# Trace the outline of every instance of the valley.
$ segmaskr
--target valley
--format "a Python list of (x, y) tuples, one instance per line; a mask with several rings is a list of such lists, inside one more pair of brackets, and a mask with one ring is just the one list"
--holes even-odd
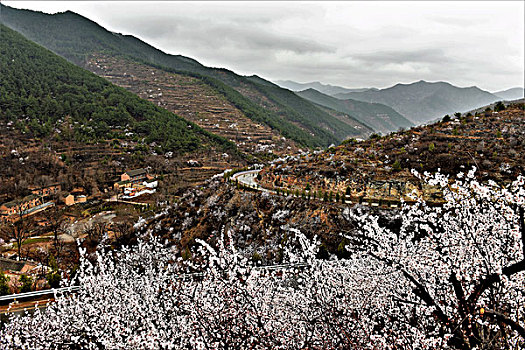
[[(474, 87), (462, 88), (443, 82), (398, 83), (389, 88), (349, 88), (316, 82), (302, 84), (289, 80), (270, 81), (253, 73), (242, 75), (228, 69), (208, 67), (189, 57), (163, 52), (133, 34), (111, 32), (88, 17), (69, 11), (51, 14), (0, 5), (0, 348), (4, 349), (232, 349), (522, 349), (525, 345), (525, 100), (501, 98), (520, 96), (524, 89), (514, 88), (493, 93)], [(228, 58), (240, 45), (252, 50), (243, 60), (255, 59), (262, 47), (279, 48), (253, 71), (263, 71), (278, 61), (274, 76), (297, 72), (316, 79), (363, 79), (360, 67), (388, 77), (387, 70), (399, 70), (394, 81), (431, 69), (415, 61), (416, 53), (388, 52), (388, 58), (345, 51), (362, 47), (365, 28), (345, 33), (344, 47), (334, 47), (336, 36), (319, 43), (309, 40), (310, 33), (269, 35), (280, 20), (290, 18), (276, 3), (255, 5), (259, 17), (235, 18), (235, 25), (218, 22), (232, 15), (219, 11), (209, 18), (212, 30), (199, 18), (206, 36), (214, 37), (215, 54)], [(207, 9), (195, 7), (199, 11), (161, 14), (133, 24), (175, 42), (180, 30), (198, 46), (200, 29), (183, 21)], [(347, 7), (344, 3), (323, 13), (328, 19)], [(225, 27), (240, 28), (250, 41), (232, 32), (222, 33)], [(396, 27), (385, 36), (395, 44), (400, 31)], [(192, 6), (196, 4), (160, 3), (154, 6)], [(343, 53), (345, 65), (331, 59)], [(365, 76), (373, 85), (380, 77)], [(298, 11), (294, 21), (309, 14)], [(266, 11), (276, 5), (280, 13)]]
[(296, 143), (283, 137), (276, 131), (264, 124), (254, 122), (224, 97), (197, 78), (168, 72), (120, 58), (101, 55), (94, 55), (86, 64), (87, 69), (119, 86), (124, 87), (135, 94), (191, 121), (208, 131), (221, 136), (235, 143), (239, 149), (245, 153), (264, 158), (296, 152), (298, 148)]

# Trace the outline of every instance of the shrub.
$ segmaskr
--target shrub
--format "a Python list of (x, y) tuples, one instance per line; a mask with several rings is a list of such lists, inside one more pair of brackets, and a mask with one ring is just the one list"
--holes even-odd
[(398, 171), (402, 170), (402, 167), (399, 161), (400, 160), (396, 160), (393, 164), (392, 168), (396, 171)]
[(5, 295), (10, 294), (9, 286), (8, 283), (8, 279), (2, 271), (0, 271), (0, 295)]
[(20, 292), (23, 293), (29, 292), (32, 291), (33, 282), (32, 278), (24, 274), (20, 276), (19, 282), (21, 283)]

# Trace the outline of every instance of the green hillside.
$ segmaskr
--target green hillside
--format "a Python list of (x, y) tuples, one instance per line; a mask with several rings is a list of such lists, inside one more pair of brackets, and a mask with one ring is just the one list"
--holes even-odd
[(337, 111), (351, 115), (360, 122), (369, 126), (375, 130), (386, 134), (390, 132), (399, 130), (401, 128), (409, 128), (414, 124), (393, 109), (385, 105), (377, 103), (370, 103), (349, 99), (341, 100), (324, 94), (314, 89), (309, 89), (295, 93), (302, 97), (320, 105), (331, 108)]
[(221, 90), (225, 96), (248, 116), (279, 130), (283, 135), (309, 147), (324, 147), (360, 133), (358, 129), (340, 121), (304, 99), (261, 78), (246, 77), (240, 76), (226, 69), (208, 68), (194, 60), (183, 56), (166, 54), (134, 37), (110, 32), (90, 20), (69, 11), (52, 15), (26, 10), (18, 10), (1, 5), (1, 19), (4, 24), (18, 31), (30, 39), (77, 64), (83, 66), (90, 55), (96, 53), (102, 53), (114, 55), (122, 55), (149, 64), (183, 73), (202, 76), (219, 81), (225, 85), (214, 82), (209, 84)]
[(103, 79), (73, 64), (26, 39), (18, 33), (0, 24), (0, 64), (2, 71), (0, 78), (0, 118), (25, 132), (29, 132), (38, 137), (48, 136), (67, 119), (71, 126), (71, 135), (76, 141), (87, 142), (99, 139), (137, 137), (144, 138), (145, 143), (155, 143), (164, 150), (170, 150), (179, 153), (195, 150), (207, 143), (237, 152), (235, 146), (228, 141), (210, 133), (178, 116), (137, 97), (124, 89), (115, 86)]

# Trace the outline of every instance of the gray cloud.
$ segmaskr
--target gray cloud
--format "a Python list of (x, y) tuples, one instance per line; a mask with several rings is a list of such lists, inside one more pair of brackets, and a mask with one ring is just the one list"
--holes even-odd
[(92, 2), (7, 2), (7, 5), (51, 12), (71, 10), (90, 18), (110, 30), (134, 35), (169, 53), (189, 56), (206, 65), (227, 68), (245, 75), (256, 74), (272, 80), (287, 79), (303, 82), (317, 80), (326, 83), (351, 87), (375, 86), (384, 87), (423, 79), (433, 81), (444, 80), (460, 86), (476, 86), (493, 91), (523, 84), (524, 66), (523, 18), (524, 2), (366, 2)]
[(450, 59), (445, 53), (443, 49), (438, 48), (436, 49), (416, 49), (412, 51), (403, 51), (399, 50), (383, 51), (357, 54), (349, 57), (359, 60), (364, 64), (376, 65), (379, 64), (399, 63), (421, 63), (434, 64), (439, 63), (439, 64), (448, 62)]

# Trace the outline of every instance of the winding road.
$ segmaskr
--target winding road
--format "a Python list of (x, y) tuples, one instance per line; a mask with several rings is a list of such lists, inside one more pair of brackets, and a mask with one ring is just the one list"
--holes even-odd
[(275, 191), (269, 190), (260, 186), (256, 181), (257, 175), (261, 170), (249, 170), (247, 171), (239, 172), (233, 175), (232, 174), (232, 179), (237, 181), (242, 184), (250, 188), (255, 189), (262, 192), (275, 193)]

